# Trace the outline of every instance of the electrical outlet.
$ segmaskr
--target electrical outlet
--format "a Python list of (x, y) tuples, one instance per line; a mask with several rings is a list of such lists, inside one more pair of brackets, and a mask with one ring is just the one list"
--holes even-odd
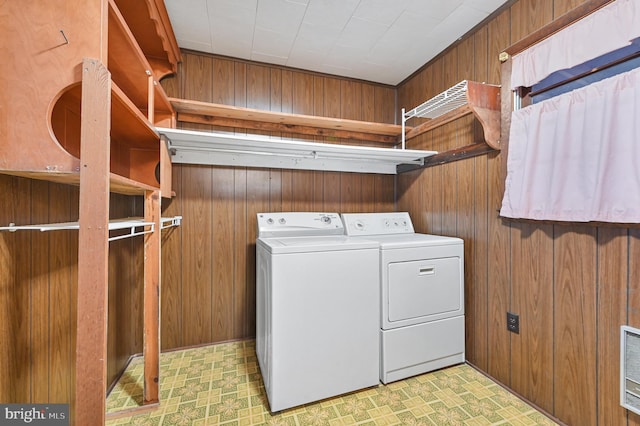
[(519, 315), (509, 312), (507, 312), (507, 330), (517, 334), (519, 334)]

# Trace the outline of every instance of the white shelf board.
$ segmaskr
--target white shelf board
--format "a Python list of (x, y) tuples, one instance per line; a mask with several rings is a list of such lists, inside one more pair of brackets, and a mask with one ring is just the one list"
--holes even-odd
[(401, 116), (402, 122), (402, 130), (401, 145), (404, 149), (406, 142), (406, 125), (407, 121), (415, 117), (433, 119), (443, 115), (463, 106), (468, 103), (467, 93), (468, 81), (464, 80), (417, 106), (409, 111), (405, 111), (403, 107)]
[(398, 165), (404, 164), (423, 165), (425, 158), (437, 153), (436, 151), (414, 150), (346, 145), (277, 139), (259, 135), (240, 135), (218, 132), (206, 132), (164, 128), (157, 128), (158, 133), (167, 137), (171, 154), (171, 162), (176, 163), (218, 165), (269, 168), (297, 169), (365, 173), (396, 174)]
[(458, 108), (468, 103), (467, 94), (467, 80), (464, 80), (455, 85), (411, 110), (403, 114), (403, 120), (407, 120), (414, 117), (428, 118), (432, 119)]

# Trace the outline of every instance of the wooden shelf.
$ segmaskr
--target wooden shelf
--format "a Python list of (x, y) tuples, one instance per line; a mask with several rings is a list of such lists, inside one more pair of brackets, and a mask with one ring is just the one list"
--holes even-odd
[[(78, 172), (47, 172), (25, 171), (11, 171), (6, 174), (22, 177), (70, 185), (79, 186), (80, 182), (80, 176)], [(147, 191), (157, 190), (156, 186), (147, 185), (131, 179), (112, 173), (110, 175), (110, 192), (126, 195), (143, 195)]]
[(386, 124), (344, 119), (275, 112), (181, 99), (170, 98), (170, 102), (177, 114), (177, 121), (205, 124), (226, 127), (234, 127), (266, 131), (281, 132), (336, 138), (354, 139), (393, 145), (397, 144), (401, 131), (401, 126), (393, 124)]
[(152, 68), (119, 10), (114, 2), (110, 0), (109, 5), (108, 54), (108, 67), (112, 75), (113, 80), (128, 96), (136, 107), (142, 112), (146, 114), (148, 119), (156, 124), (155, 118), (159, 117), (164, 124), (173, 114), (173, 110), (163, 89), (158, 83), (152, 72)]
[[(53, 44), (46, 52), (51, 68), (35, 70), (33, 64), (25, 59), (18, 61), (11, 81), (30, 76), (25, 80), (28, 90), (21, 91), (9, 88), (9, 96), (17, 100), (7, 110), (8, 126), (0, 130), (7, 140), (21, 141), (15, 144), (5, 143), (0, 150), (0, 172), (8, 174), (75, 185), (79, 183), (81, 139), (81, 65), (78, 58), (103, 56), (110, 63), (111, 85), (111, 171), (113, 175), (120, 175), (125, 181), (111, 177), (113, 192), (141, 194), (150, 189), (157, 189), (156, 169), (161, 157), (161, 146), (159, 136), (154, 130), (154, 125), (173, 126), (175, 121), (175, 114), (164, 91), (151, 74), (151, 67), (114, 2), (109, 0), (107, 17), (100, 12), (100, 8), (91, 9), (95, 12), (92, 28), (103, 28), (104, 37), (82, 37), (87, 28), (75, 32), (75, 24), (87, 16), (75, 11), (80, 7), (70, 6), (69, 10), (45, 9), (46, 2), (34, 7), (29, 13), (36, 16), (48, 16), (54, 12), (57, 21), (68, 23), (64, 28), (71, 40), (67, 45), (59, 31), (54, 32), (60, 39), (60, 44)], [(42, 40), (35, 38), (12, 38), (12, 51), (25, 53), (20, 58), (39, 58)], [(164, 194), (172, 194), (165, 178)], [(47, 35), (47, 43), (58, 42), (57, 38), (49, 40)]]
[(155, 79), (159, 81), (165, 76), (177, 72), (177, 63), (181, 61), (181, 56), (170, 21), (162, 0), (133, 1), (129, 0), (114, 0), (117, 6), (132, 32), (134, 36), (152, 67)]
[[(169, 32), (165, 29), (159, 33), (147, 34), (151, 14), (156, 20), (153, 26), (156, 30), (166, 12), (163, 5), (158, 5), (152, 0), (145, 2), (119, 2), (125, 8), (126, 16), (119, 10), (119, 4), (113, 0), (109, 0), (109, 32), (108, 67), (112, 75), (113, 83), (111, 146), (112, 154), (111, 171), (125, 177), (153, 187), (159, 187), (156, 170), (159, 163), (165, 163), (161, 168), (162, 174), (170, 176), (170, 160), (163, 152), (159, 137), (152, 125), (175, 126), (175, 113), (147, 58), (128, 22), (133, 24), (137, 33), (144, 32), (147, 48), (155, 52), (149, 45), (154, 40), (157, 45), (163, 36), (176, 42), (169, 24)], [(162, 188), (162, 195), (167, 197), (171, 196), (170, 180), (164, 177)], [(140, 25), (147, 29), (136, 29)]]
[(112, 0), (109, 0), (108, 38), (108, 61), (107, 66), (112, 76), (113, 81), (125, 91), (136, 105), (143, 110), (147, 109), (149, 100), (148, 89), (151, 76), (151, 67), (135, 40), (124, 19)]
[[(129, 194), (131, 193), (140, 194), (145, 190), (158, 189), (159, 183), (155, 177), (155, 169), (160, 160), (160, 137), (146, 118), (121, 89), (118, 85), (112, 82), (111, 93), (111, 148), (110, 169), (113, 175), (119, 175), (127, 180), (120, 182), (112, 177), (112, 186), (113, 192)], [(63, 147), (68, 153), (76, 158), (80, 158), (80, 109), (81, 85), (76, 85), (62, 95), (54, 107), (52, 126), (54, 133)], [(51, 177), (54, 181), (75, 184), (80, 181), (75, 172)], [(47, 173), (37, 173), (37, 178), (46, 179)]]
[(148, 185), (132, 179), (130, 179), (114, 173), (110, 173), (110, 192), (122, 194), (127, 195), (143, 195), (149, 191), (157, 190), (157, 185)]
[(159, 136), (147, 119), (135, 106), (124, 92), (114, 83), (112, 86), (112, 123), (111, 134), (112, 138), (123, 141), (132, 148), (153, 149), (159, 149)]
[[(76, 324), (75, 378), (73, 412), (77, 424), (104, 424), (107, 359), (110, 352), (107, 347), (108, 244), (109, 192), (144, 196), (144, 228), (153, 224), (154, 232), (144, 234), (144, 300), (143, 349), (145, 360), (143, 404), (150, 406), (159, 402), (159, 315), (161, 196), (171, 196), (171, 170), (166, 144), (154, 130), (154, 125), (175, 126), (175, 114), (163, 89), (158, 83), (161, 77), (176, 70), (179, 53), (162, 0), (121, 1), (127, 16), (121, 14), (114, 0), (92, 2), (67, 0), (62, 8), (57, 2), (38, 0), (30, 2), (9, 2), (3, 6), (3, 24), (8, 35), (3, 45), (11, 59), (3, 70), (3, 95), (11, 101), (2, 106), (0, 133), (0, 173), (79, 186), (78, 215), (82, 227), (78, 227), (77, 300), (77, 317), (84, 319)], [(156, 179), (158, 164), (161, 170), (162, 190)], [(165, 53), (156, 53), (153, 46), (158, 44)], [(148, 34), (137, 41), (138, 34)], [(141, 6), (145, 13), (136, 11)]]
[(111, 137), (111, 172), (158, 189), (160, 184), (156, 179), (155, 169), (160, 160), (160, 137), (144, 116), (131, 102), (125, 94), (121, 91), (117, 85), (112, 84), (112, 114)]

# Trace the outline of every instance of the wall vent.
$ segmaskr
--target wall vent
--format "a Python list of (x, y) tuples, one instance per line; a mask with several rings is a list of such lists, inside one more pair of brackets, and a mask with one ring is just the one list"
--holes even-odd
[(622, 325), (621, 328), (621, 385), (621, 405), (625, 408), (635, 413), (640, 415), (640, 329)]

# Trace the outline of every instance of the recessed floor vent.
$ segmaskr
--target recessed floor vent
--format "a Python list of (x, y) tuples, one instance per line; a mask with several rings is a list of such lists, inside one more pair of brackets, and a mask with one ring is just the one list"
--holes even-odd
[(640, 414), (640, 329), (634, 328), (627, 326), (621, 326), (621, 405), (625, 408), (637, 414)]

